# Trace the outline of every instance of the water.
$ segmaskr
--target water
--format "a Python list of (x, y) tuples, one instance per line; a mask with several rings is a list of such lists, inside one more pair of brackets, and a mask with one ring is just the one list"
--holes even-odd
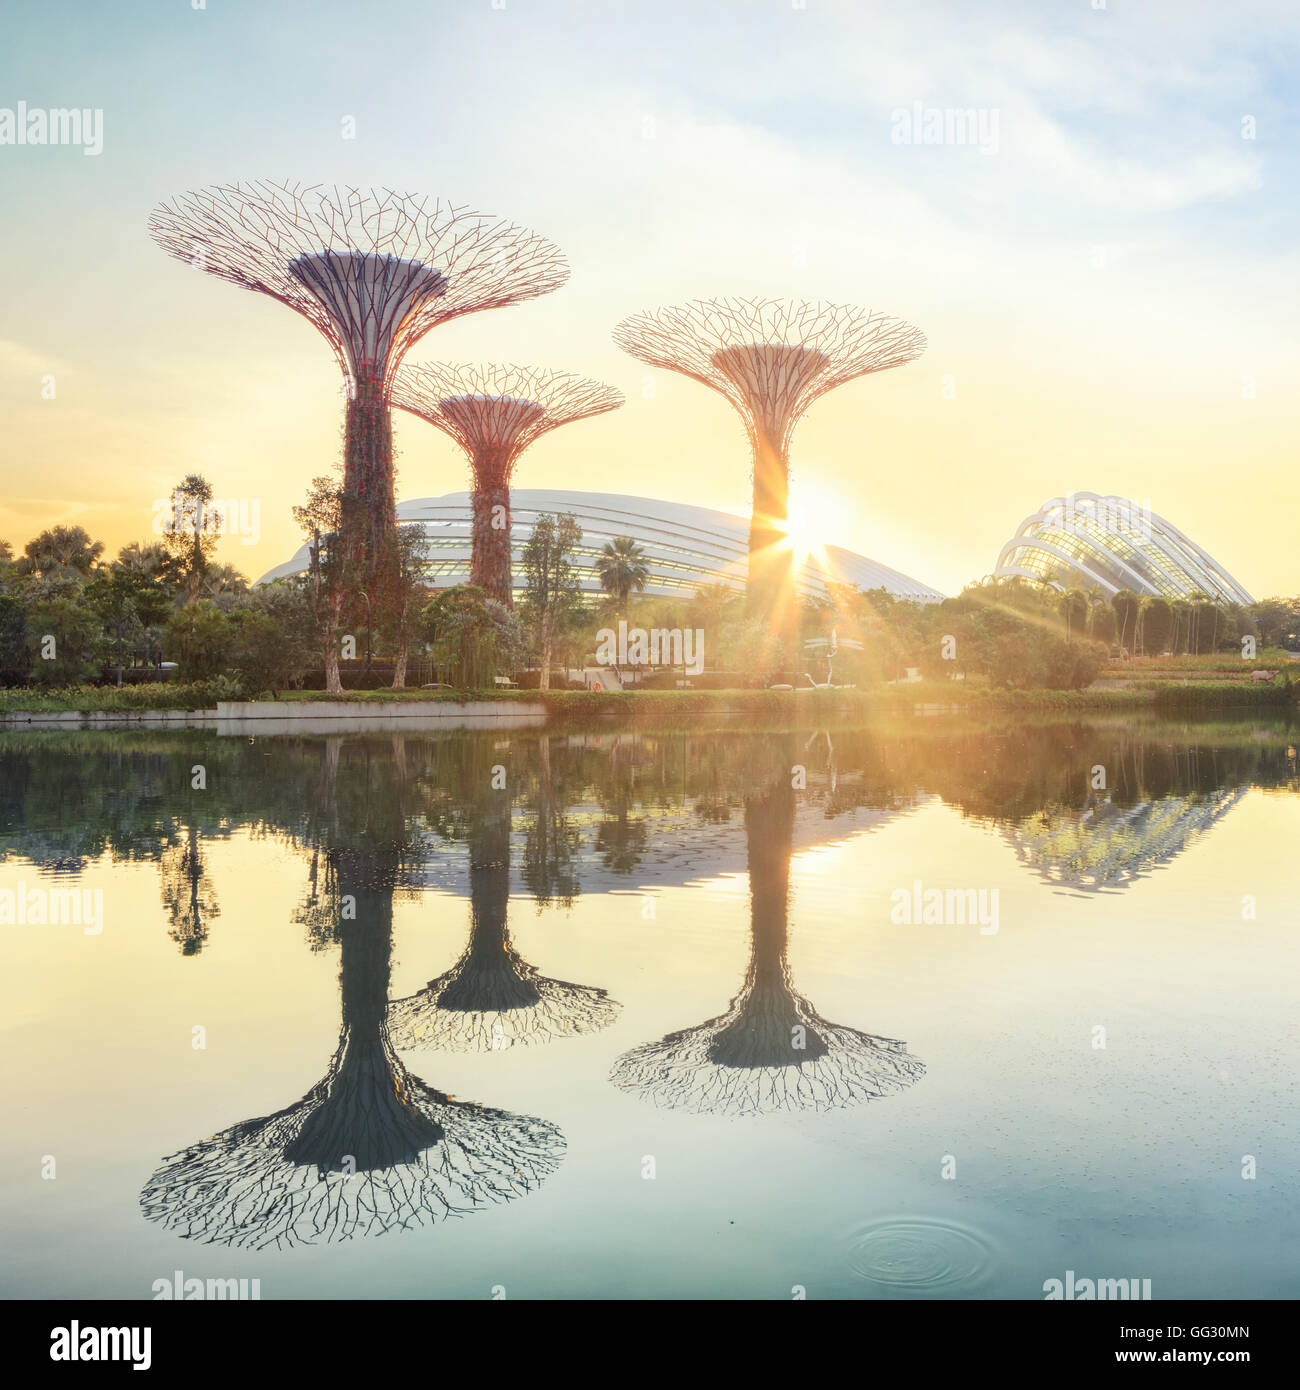
[(261, 1297), (468, 1297), (1040, 1298), (1049, 1278), (1151, 1278), (1154, 1297), (1293, 1297), (1300, 1293), (1296, 993), (1300, 803), (1294, 732), (1279, 723), (981, 724), (946, 716), (814, 734), (580, 735), (422, 734), (250, 739), (189, 731), (0, 734), (0, 897), (6, 1122), (1, 1142), (5, 1296), (152, 1298), (155, 1280), (258, 1279)]

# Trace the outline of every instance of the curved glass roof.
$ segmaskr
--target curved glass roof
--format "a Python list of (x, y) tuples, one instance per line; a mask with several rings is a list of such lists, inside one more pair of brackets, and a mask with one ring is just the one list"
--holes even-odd
[(1126, 587), (1140, 595), (1184, 598), (1200, 591), (1223, 603), (1252, 604), (1252, 596), (1205, 551), (1148, 506), (1123, 498), (1080, 492), (1050, 499), (1021, 523), (1012, 539), (1001, 550), (994, 573), (997, 577), (1022, 576), (1063, 584), (1076, 582), (1075, 574), (1087, 588), (1095, 584), (1110, 596)]
[[(521, 553), (537, 517), (543, 513), (574, 512), (584, 536), (573, 558), (584, 592), (601, 592), (595, 561), (606, 543), (619, 536), (631, 536), (643, 550), (651, 573), (644, 592), (649, 596), (689, 598), (699, 587), (721, 582), (743, 589), (748, 565), (748, 519), (686, 504), (634, 496), (542, 489), (514, 489), (511, 493), (512, 544), (516, 588), (522, 587)], [(427, 532), (427, 574), (430, 583), (445, 588), (468, 581), (471, 546), (471, 503), (468, 491), (399, 503), (397, 510), (399, 523), (421, 523)], [(838, 547), (827, 546), (824, 562), (811, 556), (797, 580), (802, 593), (814, 596), (826, 594), (828, 581), (870, 590), (883, 588), (900, 599), (938, 603), (943, 593), (866, 557)], [(303, 572), (309, 564), (305, 545), (289, 561), (268, 572), (259, 583)]]

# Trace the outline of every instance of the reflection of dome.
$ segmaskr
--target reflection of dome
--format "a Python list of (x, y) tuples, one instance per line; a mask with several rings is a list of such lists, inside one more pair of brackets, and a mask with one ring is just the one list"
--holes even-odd
[(1248, 788), (1239, 785), (1210, 793), (1165, 797), (1121, 809), (1107, 797), (1081, 811), (1063, 806), (1048, 806), (1003, 831), (1022, 864), (1037, 871), (1047, 881), (1085, 891), (1124, 886), (1176, 857), (1192, 839), (1208, 830), (1240, 800)]
[(1021, 576), (1088, 588), (1095, 584), (1109, 596), (1126, 587), (1140, 595), (1184, 598), (1200, 591), (1221, 602), (1248, 604), (1254, 602), (1249, 593), (1205, 552), (1178, 529), (1143, 505), (1124, 498), (1081, 492), (1051, 499), (1023, 522), (999, 554), (995, 574), (999, 577)]
[[(512, 489), (510, 499), (514, 580), (523, 584), (522, 549), (531, 536), (534, 520), (543, 513), (574, 512), (584, 535), (574, 554), (574, 565), (584, 593), (603, 593), (595, 566), (606, 543), (620, 536), (631, 536), (643, 550), (650, 571), (644, 592), (647, 596), (689, 598), (699, 587), (721, 582), (742, 590), (748, 565), (749, 519), (681, 503), (613, 494), (534, 489)], [(463, 492), (403, 502), (398, 508), (398, 522), (423, 524), (427, 532), (428, 582), (441, 588), (469, 582), (472, 524), (470, 493)], [(898, 598), (925, 603), (942, 600), (941, 592), (863, 556), (835, 546), (827, 546), (822, 559), (811, 556), (798, 581), (803, 592), (816, 597), (827, 593), (827, 580), (868, 590), (883, 588)], [(309, 561), (305, 545), (290, 561), (270, 571), (261, 582), (306, 572)]]

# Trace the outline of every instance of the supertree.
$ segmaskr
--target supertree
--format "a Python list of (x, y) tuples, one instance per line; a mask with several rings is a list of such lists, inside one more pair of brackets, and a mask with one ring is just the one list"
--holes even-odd
[(471, 466), (473, 508), (471, 582), (505, 605), (512, 604), (510, 505), (510, 479), (521, 454), (538, 438), (557, 427), (617, 408), (625, 400), (620, 392), (601, 383), (569, 373), (502, 364), (473, 365), (436, 363), (405, 366), (396, 373), (392, 401), (451, 436), (464, 450)]
[(324, 886), (315, 883), (308, 925), (317, 948), (337, 944), (340, 950), (341, 1036), (324, 1078), (296, 1103), (268, 1116), (245, 1121), (169, 1157), (147, 1182), (139, 1199), (146, 1217), (189, 1239), (262, 1249), (341, 1240), (428, 1225), (534, 1191), (560, 1165), (566, 1146), (561, 1132), (549, 1121), (480, 1106), (434, 1090), (400, 1063), (387, 1030), (394, 899), (413, 849), (405, 801), (411, 789), (400, 751), (385, 759), (369, 743), (357, 743), (344, 765), (340, 739), (324, 746), (315, 794), (307, 791), (310, 842), (319, 841), (325, 862)]
[(291, 182), (254, 181), (187, 192), (154, 208), (149, 224), (152, 237), (164, 250), (200, 269), (279, 300), (308, 319), (329, 341), (344, 373), (348, 396), (344, 440), (345, 543), (354, 572), (370, 587), (392, 582), (395, 501), (389, 392), (392, 374), (412, 345), (435, 325), (470, 312), (505, 306), (555, 290), (568, 278), (568, 268), (555, 245), (523, 227), (422, 195)]
[(416, 994), (391, 1003), (388, 1022), (394, 1043), (400, 1048), (438, 1047), (457, 1051), (499, 1050), (600, 1030), (617, 1019), (621, 1006), (602, 989), (546, 977), (522, 959), (510, 942), (509, 923), (511, 806), (501, 791), (499, 805), (485, 810), (470, 833), (470, 885), (471, 935), (465, 951), (453, 967)]
[(554, 1123), (457, 1100), (426, 1085), (399, 1062), (385, 1026), (390, 954), (391, 890), (371, 886), (343, 866), (338, 871), (343, 895), (356, 894), (358, 919), (340, 924), (342, 1028), (339, 1046), (323, 1080), (296, 1103), (272, 1115), (243, 1122), (169, 1157), (144, 1186), (140, 1201), (145, 1215), (180, 1235), (207, 1243), (266, 1249), (335, 1241), (428, 1225), (529, 1193), (556, 1169), (564, 1154), (564, 1140)]
[[(897, 1093), (916, 1081), (925, 1065), (907, 1052), (905, 1043), (826, 1021), (794, 987), (787, 963), (789, 883), (795, 800), (788, 772), (745, 797), (745, 820), (751, 901), (751, 955), (744, 982), (725, 1014), (634, 1049), (616, 1060), (610, 1078), (615, 1086), (666, 1108), (731, 1115), (755, 1115), (780, 1111), (836, 1109)], [(793, 744), (782, 739), (783, 747), (793, 764)]]
[(688, 375), (725, 395), (743, 419), (752, 448), (753, 498), (749, 545), (748, 596), (752, 610), (782, 629), (792, 611), (792, 555), (788, 537), (789, 497), (789, 443), (795, 424), (817, 397), (851, 379), (905, 364), (925, 350), (925, 335), (903, 320), (851, 306), (801, 300), (728, 298), (696, 301), (630, 316), (614, 328), (616, 345), (648, 364)]

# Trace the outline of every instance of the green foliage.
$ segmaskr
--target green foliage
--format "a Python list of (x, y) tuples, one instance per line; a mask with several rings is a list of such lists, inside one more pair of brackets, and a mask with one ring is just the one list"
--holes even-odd
[(625, 611), (630, 593), (643, 591), (650, 573), (643, 550), (632, 537), (618, 536), (606, 544), (597, 559), (596, 568), (602, 589), (613, 598), (620, 612)]
[(422, 610), (420, 626), (423, 637), (432, 646), (435, 669), (445, 673), (450, 684), (464, 690), (492, 688), (500, 669), (513, 670), (522, 655), (523, 635), (518, 619), (503, 605), (489, 598), (479, 586), (461, 585), (440, 592)]
[(60, 686), (80, 683), (97, 675), (101, 668), (100, 647), (103, 637), (103, 628), (96, 614), (86, 606), (65, 598), (51, 598), (32, 603), (26, 611), (26, 642), (30, 665), (28, 671), (29, 679), (35, 684), (43, 686)]
[(181, 680), (194, 681), (210, 679), (227, 667), (234, 645), (234, 634), (230, 619), (209, 600), (200, 600), (186, 605), (173, 614), (167, 625), (165, 651), (177, 662)]
[(5, 686), (20, 683), (26, 678), (30, 665), (26, 636), (27, 613), (22, 600), (15, 595), (0, 592), (0, 684)]
[(90, 686), (54, 687), (35, 692), (30, 689), (0, 689), (0, 713), (86, 712), (99, 713), (142, 711), (189, 711), (213, 709), (218, 702), (241, 699), (243, 692), (238, 682), (228, 676), (220, 676), (210, 681), (186, 683), (152, 682), (122, 686)]

